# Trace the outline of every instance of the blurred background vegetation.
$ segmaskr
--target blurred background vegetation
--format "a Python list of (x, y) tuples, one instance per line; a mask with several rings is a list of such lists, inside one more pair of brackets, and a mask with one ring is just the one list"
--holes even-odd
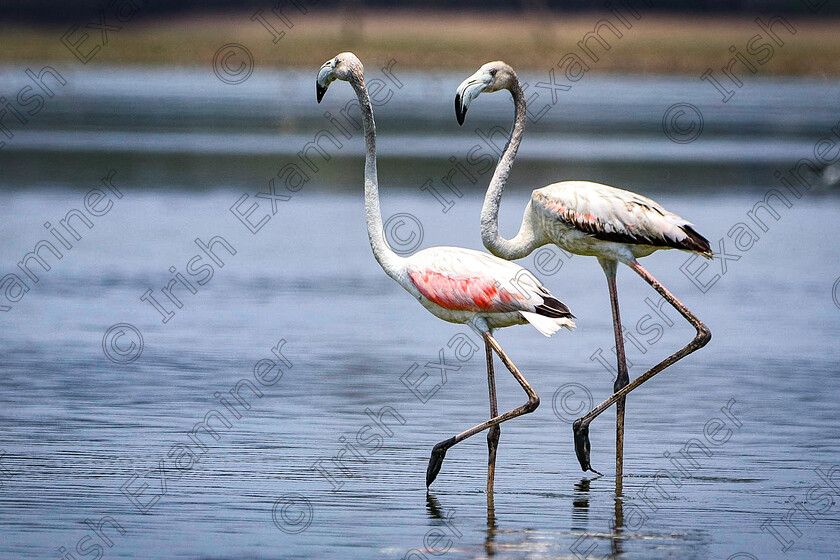
[[(578, 52), (578, 42), (601, 21), (611, 21), (622, 32), (621, 47), (604, 53), (594, 70), (605, 72), (700, 75), (712, 62), (722, 66), (731, 58), (730, 47), (743, 51), (748, 41), (760, 31), (754, 18), (784, 17), (796, 30), (808, 29), (796, 35), (796, 48), (776, 48), (772, 63), (761, 67), (761, 75), (840, 76), (840, 4), (825, 0), (725, 1), (719, 0), (685, 3), (674, 0), (625, 0), (598, 4), (576, 0), (446, 0), (390, 2), (383, 0), (301, 0), (236, 2), (225, 0), (157, 2), (153, 0), (113, 0), (109, 3), (53, 0), (4, 0), (0, 25), (0, 63), (13, 64), (42, 61), (75, 61), (76, 57), (60, 40), (74, 26), (79, 26), (69, 40), (77, 40), (84, 32), (91, 35), (89, 46), (100, 40), (101, 14), (106, 24), (122, 27), (108, 33), (107, 51), (96, 59), (108, 64), (179, 65), (207, 65), (222, 43), (246, 44), (260, 67), (312, 67), (338, 51), (353, 50), (363, 59), (385, 54), (398, 60), (402, 68), (443, 69), (470, 69), (479, 61), (502, 58), (518, 68), (540, 70), (553, 67), (565, 53)], [(623, 15), (633, 29), (618, 25), (617, 12)], [(617, 40), (608, 29), (601, 29), (607, 40)]]

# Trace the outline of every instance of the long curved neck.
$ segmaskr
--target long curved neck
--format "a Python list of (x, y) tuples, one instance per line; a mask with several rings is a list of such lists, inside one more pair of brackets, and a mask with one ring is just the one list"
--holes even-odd
[(531, 220), (530, 203), (526, 208), (520, 230), (513, 239), (505, 239), (499, 234), (498, 221), (500, 202), (523, 135), (526, 116), (526, 100), (519, 80), (515, 79), (513, 85), (510, 89), (515, 105), (515, 120), (508, 141), (496, 167), (485, 197), (481, 214), (481, 230), (482, 240), (486, 248), (496, 256), (507, 259), (519, 259), (529, 254), (539, 245)]
[(363, 76), (351, 74), (349, 81), (357, 96), (360, 105), (365, 135), (366, 150), (364, 175), (365, 181), (365, 199), (366, 221), (371, 248), (378, 263), (389, 276), (396, 279), (401, 269), (403, 258), (396, 254), (388, 244), (385, 237), (380, 206), (378, 186), (376, 155), (376, 132), (373, 112), (370, 99)]

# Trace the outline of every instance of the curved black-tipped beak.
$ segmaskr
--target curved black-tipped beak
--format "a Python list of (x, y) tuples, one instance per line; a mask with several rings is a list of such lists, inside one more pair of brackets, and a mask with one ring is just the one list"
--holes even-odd
[(463, 125), (468, 107), (463, 104), (463, 100), (460, 92), (455, 95), (455, 111), (457, 120), (459, 125)]
[(334, 63), (333, 61), (327, 61), (320, 67), (316, 80), (316, 90), (317, 102), (320, 103), (324, 96), (330, 84), (335, 78), (333, 71)]
[(602, 474), (591, 467), (590, 460), (590, 451), (591, 447), (589, 439), (589, 424), (584, 425), (579, 418), (573, 424), (574, 439), (576, 455), (581, 467), (584, 472), (591, 471), (602, 476)]
[(463, 125), (466, 113), (470, 104), (481, 92), (486, 90), (491, 79), (490, 75), (481, 70), (479, 71), (462, 82), (458, 87), (456, 91), (455, 102), (455, 112), (459, 125)]

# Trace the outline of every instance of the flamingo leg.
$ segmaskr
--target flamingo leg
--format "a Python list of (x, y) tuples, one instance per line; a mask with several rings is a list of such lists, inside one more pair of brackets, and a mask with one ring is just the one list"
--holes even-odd
[[(614, 385), (614, 392), (618, 391), (630, 383), (627, 367), (616, 283), (617, 261), (598, 259), (607, 278), (612, 314), (616, 347), (617, 367), (617, 376)], [(626, 397), (621, 397), (616, 404), (616, 476), (617, 484), (620, 489), (623, 473), (623, 453)]]
[(520, 385), (525, 391), (528, 396), (528, 402), (521, 406), (490, 419), (437, 444), (433, 448), (427, 470), (427, 488), (434, 480), (439, 472), (447, 450), (458, 443), (482, 431), (524, 414), (532, 412), (539, 406), (540, 400), (538, 395), (504, 351), (492, 335), (488, 332), (482, 332), (485, 341), (499, 357)]
[(589, 424), (609, 407), (623, 398), (658, 373), (690, 354), (706, 345), (711, 338), (711, 331), (693, 313), (642, 266), (635, 260), (627, 264), (647, 282), (693, 326), (697, 332), (695, 336), (688, 344), (659, 363), (618, 391), (594, 408), (584, 416), (576, 420), (573, 425), (576, 455), (583, 471), (592, 470), (590, 462)]
[[(497, 424), (490, 428), (487, 435), (488, 449), (488, 462), (487, 485), (486, 490), (489, 495), (494, 491), (494, 484), (496, 453), (500, 436), (500, 426)], [(490, 408), (490, 418), (498, 417), (498, 408), (494, 373), (493, 352), (489, 342), (485, 339)]]

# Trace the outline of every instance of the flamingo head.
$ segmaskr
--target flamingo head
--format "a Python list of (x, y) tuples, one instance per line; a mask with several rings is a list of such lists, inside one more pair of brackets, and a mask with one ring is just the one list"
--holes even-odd
[(359, 77), (363, 76), (364, 67), (356, 55), (351, 52), (344, 52), (336, 56), (322, 65), (318, 73), (316, 81), (316, 91), (318, 104), (320, 103), (330, 84), (337, 79), (340, 80), (349, 81), (353, 75)]
[(460, 125), (464, 123), (464, 118), (471, 101), (484, 92), (494, 92), (504, 89), (510, 89), (519, 80), (511, 66), (501, 61), (485, 63), (479, 70), (461, 83), (458, 88), (455, 99), (455, 106), (456, 116)]

